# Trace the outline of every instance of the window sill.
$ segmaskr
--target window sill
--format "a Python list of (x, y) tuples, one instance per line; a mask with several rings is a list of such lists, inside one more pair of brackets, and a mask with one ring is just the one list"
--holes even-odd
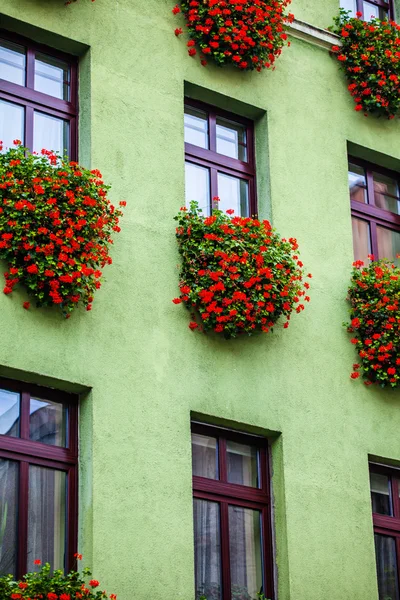
[(289, 27), (288, 34), (293, 37), (307, 42), (325, 49), (330, 50), (333, 45), (341, 46), (340, 38), (335, 34), (306, 22), (295, 19)]

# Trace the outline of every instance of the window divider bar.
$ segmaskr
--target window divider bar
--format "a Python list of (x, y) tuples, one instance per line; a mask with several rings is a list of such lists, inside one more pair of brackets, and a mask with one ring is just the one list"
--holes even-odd
[(30, 394), (27, 392), (21, 392), (20, 423), (20, 438), (22, 439), (29, 440), (30, 434), (30, 422), (29, 424), (30, 418)]
[(374, 256), (375, 260), (379, 259), (379, 252), (377, 234), (377, 225), (375, 221), (371, 220), (369, 222), (370, 226), (371, 248), (371, 254)]
[(376, 206), (375, 202), (374, 185), (373, 176), (372, 171), (366, 169), (367, 190), (368, 198), (368, 203), (373, 206)]
[(34, 89), (35, 67), (35, 51), (31, 48), (27, 48), (26, 63), (26, 84), (27, 88)]
[(29, 464), (24, 461), (19, 463), (19, 485), (18, 508), (18, 543), (17, 566), (17, 577), (20, 578), (26, 573), (27, 565), (27, 547), (28, 525), (29, 480)]
[(218, 438), (219, 463), (219, 478), (220, 482), (226, 483), (228, 482), (227, 475), (227, 446), (225, 438)]
[(34, 119), (34, 109), (29, 106), (25, 106), (25, 138), (24, 143), (25, 147), (32, 151), (33, 151), (33, 141)]
[(394, 476), (392, 476), (391, 479), (392, 502), (393, 504), (393, 514), (395, 518), (400, 518), (400, 505), (399, 490), (398, 479)]
[(228, 502), (220, 502), (220, 512), (221, 524), (220, 528), (221, 540), (221, 559), (222, 581), (222, 586), (223, 590), (222, 597), (223, 600), (231, 600), (231, 585), (230, 562), (229, 532), (229, 523)]
[(212, 152), (216, 152), (217, 143), (216, 142), (216, 113), (210, 110), (209, 115), (208, 125), (209, 129), (209, 143), (210, 149)]

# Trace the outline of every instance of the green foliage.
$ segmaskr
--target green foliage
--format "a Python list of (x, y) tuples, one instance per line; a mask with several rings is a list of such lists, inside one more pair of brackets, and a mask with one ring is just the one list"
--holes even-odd
[[(182, 263), (180, 277), (180, 297), (174, 299), (175, 305), (183, 302), (193, 315), (193, 321), (188, 325), (192, 329), (222, 333), (226, 339), (245, 333), (251, 335), (258, 331), (268, 332), (281, 316), (287, 318), (284, 327), (288, 326), (292, 311), (301, 312), (304, 308), (302, 301), (308, 302), (310, 298), (306, 294), (309, 283), (303, 283), (303, 265), (297, 253), (298, 247), (296, 239), (282, 239), (272, 228), (269, 222), (247, 217), (230, 217), (219, 210), (214, 210), (212, 216), (204, 217), (196, 202), (192, 202), (189, 212), (184, 206), (176, 218), (178, 225), (176, 232)], [(226, 212), (232, 215), (233, 209)]]
[[(348, 88), (355, 101), (355, 110), (386, 117), (390, 119), (400, 112), (400, 26), (394, 22), (389, 20), (381, 21), (375, 18), (370, 22), (366, 22), (358, 18), (352, 18), (348, 11), (341, 9), (339, 16), (334, 19), (335, 25), (330, 29), (339, 36), (342, 44), (333, 46), (332, 51), (336, 56), (349, 81)], [(356, 14), (361, 17), (361, 12)]]
[[(101, 286), (102, 267), (112, 262), (109, 252), (112, 234), (120, 230), (118, 223), (122, 213), (111, 204), (107, 197), (109, 186), (104, 185), (100, 171), (88, 170), (45, 150), (40, 156), (31, 154), (15, 140), (17, 146), (0, 155), (0, 259), (7, 261), (9, 269), (5, 275), (6, 283), (3, 292), (10, 295), (15, 285), (21, 281), (38, 306), (59, 306), (67, 318), (80, 301), (90, 311), (95, 290)], [(29, 303), (25, 303), (23, 308), (29, 308)]]
[[(37, 571), (28, 573), (19, 581), (15, 581), (11, 575), (0, 577), (0, 600), (73, 600), (77, 599), (94, 600), (103, 600), (105, 599), (116, 600), (116, 595), (112, 593), (109, 597), (106, 592), (98, 589), (100, 584), (97, 580), (91, 578), (91, 571), (87, 568), (83, 569), (82, 573), (71, 571), (65, 575), (61, 570), (51, 571), (50, 563), (46, 563)], [(34, 564), (41, 565), (38, 559)]]
[(356, 261), (353, 265), (352, 281), (349, 289), (348, 298), (351, 305), (350, 312), (350, 323), (346, 323), (349, 332), (353, 334), (351, 341), (356, 347), (360, 359), (360, 363), (353, 364), (352, 379), (358, 379), (360, 368), (366, 385), (377, 384), (383, 387), (388, 386), (396, 389), (400, 384), (400, 269), (391, 262), (384, 260), (371, 262), (368, 267), (361, 261)]

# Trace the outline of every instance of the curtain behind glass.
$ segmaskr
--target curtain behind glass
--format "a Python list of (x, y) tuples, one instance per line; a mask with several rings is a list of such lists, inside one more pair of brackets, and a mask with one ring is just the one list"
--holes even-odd
[(66, 521), (66, 472), (30, 465), (29, 470), (29, 497), (28, 520), (28, 571), (33, 570), (35, 559), (40, 559), (42, 563), (49, 562), (54, 569), (64, 569), (65, 563), (65, 549), (66, 537), (65, 533)]
[(0, 575), (11, 574), (16, 575), (17, 541), (17, 519), (18, 497), (18, 464), (13, 461), (0, 459)]
[(203, 595), (209, 600), (221, 600), (221, 557), (220, 534), (220, 512), (218, 503), (208, 501), (194, 498), (194, 532), (195, 554), (195, 571), (196, 599)]

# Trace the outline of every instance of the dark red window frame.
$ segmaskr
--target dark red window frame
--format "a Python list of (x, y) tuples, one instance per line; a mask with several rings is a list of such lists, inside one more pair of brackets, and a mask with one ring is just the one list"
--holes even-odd
[[(201, 102), (185, 98), (185, 105), (204, 111), (208, 117), (209, 150), (189, 143), (185, 143), (185, 159), (188, 161), (210, 169), (210, 202), (212, 203), (212, 198), (218, 196), (218, 190), (217, 173), (220, 172), (236, 177), (247, 180), (249, 187), (249, 215), (241, 215), (244, 216), (253, 216), (257, 215), (257, 201), (256, 176), (254, 122), (248, 119)], [(247, 152), (247, 161), (243, 161), (223, 155), (216, 151), (216, 121), (217, 117), (221, 117), (245, 126), (246, 128)], [(211, 208), (218, 208), (217, 204), (212, 204)]]
[[(385, 2), (384, 0), (365, 0), (368, 4), (382, 8), (387, 12), (390, 19), (394, 19), (394, 7), (393, 0), (389, 0), (389, 2)], [(363, 0), (356, 0), (357, 6), (357, 11), (362, 13), (364, 19), (369, 19), (371, 15), (364, 15), (363, 6)]]
[[(270, 477), (268, 459), (268, 441), (264, 438), (250, 435), (195, 422), (192, 425), (191, 432), (217, 438), (218, 446), (218, 457), (219, 479), (216, 480), (193, 475), (193, 497), (220, 503), (221, 520), (220, 525), (221, 544), (222, 600), (231, 600), (230, 554), (229, 541), (229, 529), (228, 506), (233, 504), (241, 507), (255, 509), (261, 511), (262, 527), (263, 581), (263, 592), (266, 598), (274, 599), (274, 580), (270, 483)], [(227, 479), (227, 467), (226, 444), (227, 440), (258, 447), (260, 454), (260, 465), (261, 487), (258, 488), (229, 483)]]
[[(35, 109), (52, 116), (69, 121), (69, 158), (77, 161), (78, 147), (78, 80), (77, 69), (78, 65), (77, 58), (44, 45), (35, 43), (28, 39), (0, 29), (0, 39), (15, 43), (25, 47), (26, 51), (26, 86), (19, 85), (0, 78), (0, 98), (25, 107), (25, 136), (24, 145), (32, 151), (33, 145), (33, 122)], [(70, 100), (66, 101), (38, 91), (34, 89), (35, 53), (39, 52), (66, 62), (70, 68)]]
[(392, 212), (379, 208), (375, 205), (375, 201), (373, 175), (373, 171), (389, 176), (397, 181), (400, 189), (400, 174), (373, 164), (366, 161), (349, 156), (349, 162), (357, 165), (361, 167), (365, 170), (367, 187), (368, 203), (369, 204), (351, 200), (351, 212), (352, 216), (369, 223), (371, 242), (371, 253), (377, 259), (385, 257), (380, 257), (377, 236), (377, 225), (384, 227), (391, 230), (400, 232), (400, 216)]
[[(19, 463), (18, 529), (17, 577), (22, 577), (26, 572), (27, 560), (29, 465), (31, 464), (63, 471), (67, 473), (66, 524), (66, 569), (71, 569), (77, 564), (74, 555), (77, 550), (77, 530), (78, 488), (77, 484), (78, 468), (78, 397), (67, 393), (38, 386), (0, 378), (0, 388), (20, 393), (20, 438), (0, 434), (0, 458), (9, 459)], [(29, 440), (29, 404), (31, 396), (64, 404), (68, 407), (67, 428), (67, 443), (66, 447), (55, 446)]]
[(376, 473), (388, 476), (390, 480), (392, 503), (392, 508), (393, 516), (383, 515), (372, 512), (373, 518), (374, 533), (394, 537), (396, 541), (397, 569), (399, 581), (400, 583), (400, 499), (399, 495), (400, 489), (400, 470), (391, 468), (383, 465), (370, 464), (370, 471)]

